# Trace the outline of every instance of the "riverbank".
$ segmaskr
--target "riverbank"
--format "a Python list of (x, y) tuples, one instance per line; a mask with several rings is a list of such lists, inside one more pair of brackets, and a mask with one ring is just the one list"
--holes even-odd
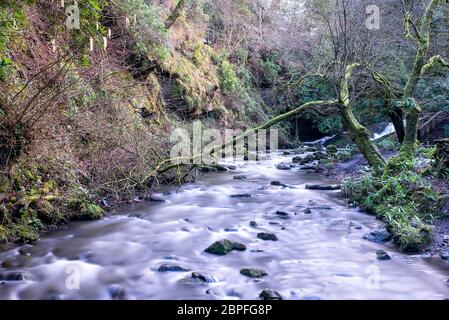
[[(431, 224), (432, 228), (431, 235), (427, 242), (419, 251), (433, 256), (446, 257), (449, 251), (449, 229), (448, 206), (446, 201), (443, 200), (447, 198), (447, 190), (449, 190), (449, 182), (445, 180), (428, 173), (431, 168), (428, 156), (429, 152), (420, 154), (417, 162), (420, 163), (420, 168), (416, 168), (421, 173), (426, 184), (431, 187), (429, 189), (434, 192), (436, 197), (434, 205), (435, 214), (432, 218)], [(333, 177), (339, 180), (342, 185), (350, 181), (359, 181), (367, 176), (367, 162), (361, 154), (356, 154), (350, 160), (343, 162), (338, 162), (327, 171), (326, 175)], [(397, 155), (397, 152), (390, 150), (383, 150), (382, 153), (385, 159), (389, 159)], [(362, 200), (369, 198), (373, 194), (366, 194)], [(359, 200), (359, 199), (349, 198), (350, 201)]]

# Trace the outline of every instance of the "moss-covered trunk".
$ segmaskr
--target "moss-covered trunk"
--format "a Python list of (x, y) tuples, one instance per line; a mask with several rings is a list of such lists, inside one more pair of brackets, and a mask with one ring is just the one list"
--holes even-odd
[(382, 156), (373, 142), (370, 138), (370, 131), (358, 121), (354, 115), (350, 105), (349, 88), (349, 82), (353, 70), (361, 66), (358, 62), (353, 64), (349, 65), (345, 68), (345, 74), (340, 84), (340, 108), (343, 121), (350, 133), (352, 139), (369, 164), (376, 172), (380, 172), (385, 167), (386, 163)]
[(375, 145), (370, 139), (370, 131), (358, 122), (349, 106), (342, 105), (341, 110), (342, 117), (345, 125), (348, 129), (350, 133), (352, 139), (366, 159), (371, 167), (377, 172), (380, 172), (384, 167), (386, 163), (382, 156)]
[[(424, 67), (426, 63), (425, 60), (428, 52), (430, 40), (430, 33), (433, 17), (441, 0), (432, 0), (426, 10), (421, 25), (421, 31), (414, 29), (414, 36), (412, 36), (417, 42), (419, 46), (416, 53), (414, 65), (405, 87), (403, 96), (405, 103), (403, 103), (403, 109), (406, 115), (406, 126), (404, 142), (401, 150), (400, 155), (410, 158), (415, 156), (418, 137), (420, 108), (414, 100), (414, 95)], [(412, 22), (408, 15), (406, 18), (406, 27), (409, 35), (409, 29)]]

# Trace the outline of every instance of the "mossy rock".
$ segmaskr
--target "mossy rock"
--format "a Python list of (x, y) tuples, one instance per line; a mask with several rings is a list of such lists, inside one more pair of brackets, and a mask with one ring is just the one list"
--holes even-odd
[(338, 148), (334, 145), (330, 145), (326, 147), (326, 151), (330, 154), (336, 154), (338, 152)]
[(248, 277), (253, 278), (260, 278), (268, 275), (269, 274), (265, 271), (260, 269), (252, 268), (242, 268), (240, 271), (241, 274)]
[(225, 255), (229, 253), (234, 250), (241, 251), (242, 251), (246, 250), (246, 246), (240, 243), (239, 243), (225, 239), (218, 241), (215, 242), (206, 249), (205, 250), (206, 253), (217, 255)]

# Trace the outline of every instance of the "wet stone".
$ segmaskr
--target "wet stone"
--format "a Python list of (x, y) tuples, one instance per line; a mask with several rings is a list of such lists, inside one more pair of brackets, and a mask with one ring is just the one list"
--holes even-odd
[(109, 287), (108, 286), (108, 291), (109, 295), (112, 300), (126, 300), (127, 298), (126, 290), (121, 286), (117, 285), (113, 285)]
[(255, 221), (250, 221), (250, 223), (249, 223), (251, 227), (255, 228), (258, 227), (258, 223)]
[(1, 267), (9, 269), (10, 268), (20, 268), (25, 266), (27, 261), (25, 256), (19, 256), (17, 257), (5, 260), (2, 262)]
[(309, 215), (307, 214), (312, 214), (312, 210), (310, 208), (306, 208), (303, 212), (303, 213)]
[(341, 189), (341, 186), (339, 185), (310, 185), (308, 184), (304, 187), (308, 190), (328, 191), (339, 190)]
[(278, 238), (275, 234), (262, 232), (257, 234), (257, 238), (258, 238), (265, 241), (277, 241), (278, 239)]
[(178, 265), (168, 264), (162, 264), (158, 269), (159, 272), (186, 272), (190, 270), (188, 269)]
[(290, 215), (286, 212), (282, 211), (277, 211), (274, 213), (278, 216), (283, 217), (287, 217)]
[(391, 234), (389, 233), (385, 230), (375, 230), (367, 234), (363, 237), (363, 239), (376, 243), (381, 243), (390, 241), (392, 238)]
[(243, 180), (247, 179), (247, 176), (243, 175), (237, 175), (232, 178), (235, 180)]
[(248, 194), (236, 194), (229, 196), (232, 198), (251, 198), (251, 194), (247, 193)]
[(449, 251), (446, 251), (442, 252), (440, 256), (441, 258), (442, 259), (446, 261), (449, 261)]
[(279, 170), (291, 170), (291, 168), (290, 164), (282, 163), (280, 163), (276, 165), (276, 168)]
[(242, 268), (239, 273), (247, 277), (254, 278), (260, 278), (268, 275), (269, 274), (265, 271), (260, 269), (252, 268)]
[(282, 296), (276, 291), (271, 289), (265, 289), (259, 294), (259, 298), (262, 300), (283, 300)]
[(7, 273), (0, 273), (0, 281), (21, 281), (25, 280), (25, 277), (23, 273), (19, 272), (11, 272)]
[(31, 252), (33, 248), (34, 247), (30, 245), (26, 245), (21, 247), (18, 249), (19, 254), (26, 256), (32, 255), (31, 254)]
[(385, 250), (381, 249), (377, 251), (376, 254), (378, 260), (391, 260), (391, 258)]
[(241, 251), (242, 251), (246, 250), (246, 246), (243, 244), (225, 239), (218, 241), (215, 242), (206, 249), (205, 248), (205, 252), (216, 255), (225, 255), (229, 253), (234, 250)]
[(287, 187), (288, 186), (284, 184), (280, 181), (272, 181), (270, 184), (273, 186)]
[(193, 279), (197, 279), (203, 282), (208, 283), (212, 283), (217, 282), (217, 279), (213, 276), (209, 275), (205, 275), (197, 272), (193, 272), (191, 275), (191, 276)]

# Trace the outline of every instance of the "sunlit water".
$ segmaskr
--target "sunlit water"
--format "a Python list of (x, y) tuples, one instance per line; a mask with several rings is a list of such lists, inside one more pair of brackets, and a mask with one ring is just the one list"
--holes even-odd
[[(0, 254), (0, 261), (16, 262), (16, 267), (0, 268), (0, 274), (17, 271), (24, 272), (25, 281), (4, 281), (0, 286), (0, 299), (110, 299), (113, 295), (129, 299), (257, 299), (261, 290), (268, 288), (276, 290), (286, 299), (443, 299), (449, 297), (449, 286), (445, 283), (449, 276), (449, 266), (440, 259), (406, 255), (398, 252), (392, 244), (383, 245), (372, 243), (362, 239), (366, 233), (381, 226), (381, 222), (370, 216), (348, 207), (338, 191), (311, 191), (305, 189), (305, 183), (333, 183), (319, 175), (303, 172), (296, 168), (290, 171), (282, 171), (275, 168), (276, 163), (290, 161), (292, 157), (276, 156), (275, 158), (258, 162), (235, 163), (237, 170), (206, 175), (194, 183), (162, 190), (166, 203), (145, 202), (100, 221), (72, 223), (64, 230), (48, 233), (32, 247), (29, 256), (20, 255), (17, 248)], [(234, 251), (225, 256), (214, 256), (203, 252), (213, 241), (227, 238), (247, 245), (247, 251)], [(243, 266), (264, 269), (269, 275), (261, 279), (248, 278), (238, 273)], [(192, 271), (211, 276), (212, 283), (188, 284), (179, 280), (190, 276)], [(166, 263), (178, 265), (191, 270), (186, 272), (160, 272), (157, 268)], [(270, 232), (278, 235), (279, 241), (264, 241), (257, 238), (257, 232)], [(381, 261), (376, 259), (376, 251), (381, 248), (389, 252), (393, 260)], [(289, 219), (283, 219), (274, 213), (278, 210), (289, 212)], [(274, 179), (286, 184), (289, 188), (269, 185)], [(251, 193), (251, 198), (234, 198), (230, 195)], [(234, 180), (234, 175), (247, 175), (247, 180)], [(260, 225), (255, 229), (249, 225), (252, 219)], [(303, 214), (305, 208), (312, 208), (312, 214)]]

